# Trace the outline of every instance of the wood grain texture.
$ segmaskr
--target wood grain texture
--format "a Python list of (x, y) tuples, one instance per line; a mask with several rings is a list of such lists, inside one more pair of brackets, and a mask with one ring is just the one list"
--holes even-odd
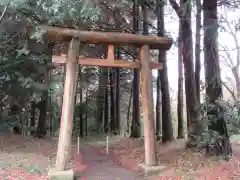
[(140, 46), (146, 44), (144, 45), (149, 45), (151, 49), (155, 49), (168, 50), (172, 47), (173, 40), (167, 37), (150, 36), (133, 34), (128, 33), (114, 32), (104, 32), (88, 31), (72, 29), (68, 28), (64, 28), (49, 26), (39, 26), (39, 28), (40, 28), (47, 32), (47, 36), (48, 40), (57, 41), (69, 41), (74, 37), (78, 38), (82, 41), (92, 44), (110, 44), (127, 45), (131, 45)]
[(77, 79), (77, 72), (78, 68), (77, 64), (78, 64), (77, 60), (79, 48), (79, 42), (77, 39), (73, 38), (70, 42), (68, 52), (68, 60), (66, 64), (66, 71), (64, 87), (64, 92), (63, 97), (62, 108), (61, 121), (59, 138), (57, 154), (56, 166), (56, 170), (61, 171), (66, 170), (70, 153), (72, 132), (73, 122), (74, 106), (76, 89)]
[[(126, 60), (115, 60), (103, 59), (87, 58), (83, 57), (79, 57), (78, 60), (78, 64), (89, 66), (98, 66), (103, 67), (128, 68), (141, 68), (141, 62), (138, 60), (134, 61), (134, 62)], [(52, 62), (55, 63), (65, 64), (68, 60), (67, 56), (58, 56), (54, 55), (53, 57), (52, 55)], [(162, 64), (160, 63), (150, 62), (150, 68), (153, 69), (162, 69)]]
[(145, 157), (145, 161), (146, 165), (152, 166), (156, 166), (157, 165), (156, 146), (155, 125), (154, 120), (153, 99), (152, 76), (151, 67), (150, 69), (149, 63), (150, 59), (149, 48), (147, 45), (143, 45), (140, 50), (140, 58), (142, 66), (140, 71), (141, 75), (141, 84), (142, 104), (143, 109), (144, 127)]

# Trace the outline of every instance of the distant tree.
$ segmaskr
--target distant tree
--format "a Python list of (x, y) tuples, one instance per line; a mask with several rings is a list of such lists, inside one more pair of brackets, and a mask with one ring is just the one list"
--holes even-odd
[[(157, 88), (160, 86), (161, 90), (162, 108), (162, 140), (163, 142), (172, 141), (173, 139), (173, 131), (172, 122), (171, 111), (170, 94), (169, 89), (168, 74), (167, 65), (166, 52), (164, 51), (159, 51), (159, 63), (163, 63), (163, 69), (159, 71), (158, 77), (160, 77), (160, 83)], [(158, 32), (158, 36), (165, 36), (164, 11), (164, 1), (157, 1), (157, 12)], [(159, 94), (157, 94), (158, 96), (158, 102), (159, 100)], [(160, 108), (160, 104), (158, 104), (159, 106), (159, 110)], [(159, 119), (156, 120), (159, 121)]]
[[(141, 135), (141, 130), (140, 125), (141, 127), (140, 120), (140, 76), (139, 69), (134, 69), (133, 88), (133, 92), (132, 90), (133, 96), (132, 95), (133, 100), (132, 109), (133, 107), (132, 114), (132, 120), (131, 133), (131, 137), (140, 137)], [(139, 30), (140, 14), (139, 10), (140, 6), (139, 4), (139, 0), (134, 0), (133, 3), (132, 11), (133, 15), (133, 32), (137, 34)], [(135, 50), (135, 57), (137, 57), (137, 50)]]
[(224, 155), (226, 158), (233, 153), (232, 152), (226, 121), (224, 115), (221, 115), (224, 113), (221, 106), (219, 105), (218, 101), (222, 99), (222, 89), (220, 69), (217, 38), (218, 40), (218, 27), (217, 0), (203, 0), (203, 9), (204, 19), (203, 23), (204, 31), (204, 54), (205, 74), (206, 90), (207, 104), (209, 104), (211, 108), (208, 111), (209, 120), (208, 129), (210, 132), (214, 132), (218, 134), (212, 138), (211, 143), (211, 149), (214, 149), (213, 153), (216, 155)]
[(189, 136), (188, 147), (197, 146), (198, 142), (196, 137), (197, 137), (201, 134), (202, 130), (201, 126), (200, 125), (200, 107), (199, 102), (197, 98), (196, 87), (195, 75), (194, 71), (193, 50), (192, 30), (191, 25), (191, 2), (187, 0), (183, 0), (181, 3), (181, 7), (175, 0), (169, 0), (170, 3), (172, 7), (175, 11), (179, 18), (181, 22), (182, 40), (182, 55), (184, 67), (185, 81), (186, 102), (189, 120), (190, 127), (189, 128)]
[(201, 0), (196, 0), (196, 27), (195, 44), (195, 72), (196, 90), (197, 96), (199, 103), (200, 101), (200, 81), (201, 63), (201, 56), (200, 58), (201, 52), (201, 33), (200, 35), (201, 29), (201, 15), (202, 5)]
[(178, 125), (178, 137), (176, 138), (180, 139), (184, 138), (184, 128), (183, 105), (183, 79), (184, 81), (183, 72), (183, 68), (182, 51), (182, 37), (181, 26), (181, 22), (179, 19), (179, 28), (178, 45), (178, 100), (177, 107)]

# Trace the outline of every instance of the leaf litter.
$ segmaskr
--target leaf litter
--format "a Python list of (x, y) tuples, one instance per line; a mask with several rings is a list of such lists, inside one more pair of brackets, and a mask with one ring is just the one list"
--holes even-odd
[[(189, 150), (185, 150), (185, 141), (175, 141), (177, 142), (168, 143), (164, 145), (160, 143), (157, 144), (157, 154), (159, 163), (165, 166), (166, 168), (163, 172), (159, 173), (159, 176), (151, 177), (153, 179), (177, 179), (188, 180), (192, 179), (207, 180), (221, 179), (225, 180), (240, 179), (240, 143), (233, 143), (234, 156), (229, 162), (218, 160), (220, 158), (206, 157), (203, 152), (194, 152)], [(56, 160), (57, 141), (36, 139), (32, 138), (12, 135), (0, 135), (0, 143), (1, 141), (0, 149), (1, 153), (0, 160), (0, 179), (16, 180), (21, 178), (25, 180), (47, 180), (47, 171), (51, 168), (53, 168)], [(123, 138), (110, 144), (109, 153), (114, 156), (115, 159), (123, 165), (125, 165), (133, 170), (138, 170), (138, 164), (144, 162), (144, 143), (143, 139), (135, 139)], [(70, 162), (69, 167), (75, 167), (74, 156), (72, 156)], [(102, 152), (106, 151), (104, 144), (97, 144), (98, 148), (100, 148)]]
[[(7, 134), (3, 135), (0, 135), (0, 153), (1, 151), (0, 160), (0, 179), (19, 180), (19, 179), (28, 180), (47, 180), (47, 174), (48, 170), (54, 167), (56, 160), (57, 144), (57, 140), (45, 139), (36, 139), (31, 137), (27, 137), (19, 136), (11, 134)], [(69, 168), (75, 167), (74, 156), (72, 156), (69, 162)], [(71, 151), (73, 152), (77, 150)]]
[[(164, 144), (160, 143), (157, 143), (157, 155), (159, 164), (164, 165), (165, 169), (158, 174), (160, 175), (151, 178), (162, 179), (181, 179), (185, 180), (191, 179), (208, 180), (221, 179), (225, 180), (240, 179), (240, 143), (233, 143), (234, 154), (230, 161), (224, 161), (217, 157), (210, 157), (205, 155), (204, 152), (198, 152), (190, 150), (185, 149), (185, 140), (179, 140), (173, 142)], [(138, 170), (138, 164), (144, 162), (144, 139), (139, 139), (123, 138), (109, 145), (109, 153), (119, 162), (129, 168), (130, 166), (132, 170)], [(100, 151), (104, 153), (106, 147), (98, 144), (98, 148), (100, 148)]]

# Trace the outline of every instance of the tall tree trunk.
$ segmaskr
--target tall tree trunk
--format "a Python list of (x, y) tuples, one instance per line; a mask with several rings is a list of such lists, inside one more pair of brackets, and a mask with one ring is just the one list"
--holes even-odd
[(190, 125), (189, 130), (190, 138), (189, 145), (192, 146), (196, 146), (198, 142), (197, 141), (196, 137), (200, 135), (202, 130), (199, 126), (199, 118), (200, 113), (199, 108), (199, 102), (197, 98), (196, 89), (195, 75), (194, 71), (193, 58), (193, 42), (192, 38), (191, 17), (191, 3), (186, 0), (184, 0), (183, 4), (187, 4), (186, 7), (187, 17), (181, 20), (182, 28), (181, 26), (182, 32), (183, 45), (182, 43), (183, 50), (183, 59), (185, 75), (185, 88), (187, 105), (189, 113), (189, 121)]
[[(210, 120), (211, 121), (208, 126), (208, 130), (217, 132), (220, 136), (215, 137), (214, 145), (211, 144), (211, 148), (214, 148), (214, 155), (224, 155), (228, 160), (228, 156), (232, 154), (232, 151), (228, 133), (227, 126), (223, 113), (224, 113), (221, 107), (217, 101), (222, 99), (222, 90), (220, 70), (218, 48), (218, 44), (217, 40), (218, 36), (218, 27), (217, 6), (217, 0), (203, 0), (204, 24), (204, 46), (205, 48), (204, 55), (206, 90), (206, 94), (209, 105), (210, 103), (214, 109), (212, 108), (208, 110), (208, 114), (212, 117)], [(220, 143), (221, 148), (218, 147)]]
[(111, 133), (116, 134), (116, 112), (115, 114), (116, 110), (116, 103), (115, 98), (116, 100), (115, 93), (115, 69), (111, 68), (109, 75), (110, 91), (111, 105), (110, 110), (111, 124), (110, 122), (111, 126)]
[[(115, 91), (116, 95), (115, 93), (116, 99), (115, 97), (116, 109), (116, 126), (117, 134), (120, 134), (120, 123), (121, 125), (120, 120), (120, 69), (118, 68), (116, 68), (116, 84)], [(120, 51), (121, 50), (117, 49), (117, 59), (120, 59)]]
[[(187, 116), (187, 132), (188, 132), (188, 138), (190, 138), (192, 136), (190, 135), (190, 114), (189, 114), (189, 108), (188, 108), (188, 104), (186, 103), (186, 116)], [(187, 99), (187, 97), (185, 99)], [(186, 88), (186, 85), (185, 85)], [(185, 96), (186, 96), (186, 93)], [(187, 101), (186, 101), (187, 102)]]
[(196, 92), (199, 103), (200, 101), (200, 80), (201, 62), (200, 55), (201, 51), (200, 46), (201, 42), (200, 38), (201, 40), (200, 30), (201, 32), (201, 0), (196, 0), (196, 32), (195, 49), (195, 74), (196, 88)]
[(83, 113), (84, 109), (83, 111), (83, 87), (81, 86), (82, 78), (82, 68), (80, 64), (78, 67), (78, 75), (77, 88), (77, 92), (75, 96), (76, 96), (75, 101), (75, 106), (77, 102), (77, 98), (79, 94), (79, 110), (78, 114), (79, 120), (79, 135), (82, 139), (84, 135), (84, 125), (83, 121), (84, 123)]
[(38, 124), (37, 128), (36, 137), (39, 138), (44, 138), (46, 134), (46, 123), (47, 107), (47, 96), (48, 98), (47, 92), (45, 92), (41, 99), (41, 100), (38, 105), (40, 112)]
[[(52, 93), (53, 91), (51, 87), (49, 89), (48, 105), (49, 121), (49, 133), (51, 137), (53, 134), (53, 111), (54, 113), (53, 109), (52, 94), (54, 93)], [(53, 69), (51, 68), (49, 68), (48, 79), (49, 79), (49, 83), (53, 82), (52, 81), (52, 75)]]
[[(141, 136), (140, 111), (140, 76), (139, 69), (134, 69), (134, 74), (133, 85), (134, 83), (133, 90), (133, 103), (132, 108), (133, 106), (132, 115), (132, 120), (131, 133), (131, 137), (139, 137)], [(137, 0), (133, 0), (133, 31), (137, 34), (139, 30), (139, 1)], [(135, 56), (137, 54), (136, 52)], [(137, 50), (136, 51), (137, 53)]]
[[(172, 141), (173, 139), (173, 129), (172, 124), (171, 111), (170, 96), (169, 89), (168, 74), (167, 69), (166, 52), (164, 51), (159, 51), (159, 59), (158, 61), (163, 64), (163, 68), (160, 72), (160, 76), (162, 100), (162, 140), (163, 142)], [(158, 31), (158, 36), (164, 36), (164, 2), (162, 1), (158, 1), (157, 10)]]
[(49, 133), (51, 137), (53, 133), (53, 125), (52, 127), (53, 121), (52, 123), (53, 119), (53, 114), (52, 101), (52, 97), (51, 96), (52, 92), (49, 97)]
[(107, 78), (109, 78), (105, 76), (107, 76), (107, 69), (105, 68), (100, 68), (100, 74), (99, 85), (97, 101), (97, 107), (98, 107), (96, 116), (98, 127), (99, 128), (104, 124), (103, 119), (104, 104), (105, 90), (107, 83)]
[(31, 117), (31, 126), (32, 128), (35, 127), (35, 111), (36, 107), (34, 106), (36, 106), (36, 102), (34, 101), (32, 101), (31, 104), (31, 113), (30, 111)]
[[(109, 96), (108, 87), (108, 83), (106, 85), (105, 91), (104, 102), (104, 132), (107, 133), (109, 132)], [(105, 74), (107, 79), (107, 82), (108, 82), (108, 74), (109, 73)], [(108, 68), (107, 71), (108, 73)]]
[(178, 125), (178, 139), (180, 139), (184, 138), (184, 128), (183, 111), (183, 80), (184, 80), (183, 76), (183, 72), (182, 55), (182, 40), (181, 33), (182, 35), (181, 28), (181, 21), (179, 21), (179, 29), (178, 46), (178, 102), (177, 107)]
[(162, 106), (161, 97), (162, 99), (161, 92), (161, 85), (160, 72), (161, 74), (160, 70), (158, 70), (157, 81), (157, 85), (156, 89), (157, 87), (156, 96), (156, 132), (157, 140), (160, 140), (161, 139), (162, 127), (161, 129), (162, 123)]
[(194, 71), (193, 52), (192, 27), (191, 29), (191, 4), (192, 3), (187, 0), (183, 0), (182, 4), (183, 3), (185, 7), (184, 11), (178, 4), (177, 4), (175, 0), (169, 0), (170, 3), (172, 7), (176, 12), (181, 21), (182, 37), (182, 45), (183, 63), (184, 65), (185, 83), (186, 101), (187, 109), (189, 113), (189, 140), (187, 146), (188, 147), (198, 146), (197, 137), (201, 134), (202, 130), (199, 120), (200, 120), (200, 115), (199, 102), (197, 98), (196, 89), (195, 75)]
[(85, 118), (85, 136), (89, 135), (88, 134), (88, 87), (87, 87), (85, 96), (86, 98), (86, 105)]
[[(49, 98), (48, 93), (49, 93), (48, 89), (44, 91), (42, 95), (41, 100), (39, 104), (39, 108), (40, 112), (38, 124), (36, 135), (36, 137), (40, 138), (44, 138), (46, 134), (46, 122), (47, 118), (48, 102), (49, 102), (48, 99)], [(46, 67), (45, 69), (44, 76), (42, 78), (42, 82), (46, 85), (50, 84), (49, 83), (50, 77), (50, 69)], [(50, 58), (51, 59), (53, 43), (52, 45), (50, 42), (49, 46), (49, 50), (48, 55)], [(47, 58), (45, 61), (45, 64), (47, 64)]]
[(132, 100), (133, 92), (132, 93), (133, 89), (133, 83), (132, 86), (129, 99), (127, 113), (127, 133), (129, 133), (130, 128), (129, 123), (130, 125), (130, 113)]
[[(82, 139), (84, 135), (84, 124), (83, 111), (82, 113), (83, 110), (84, 109), (80, 108), (79, 113), (79, 131), (80, 129), (79, 134)], [(79, 88), (80, 103), (80, 105), (82, 108), (83, 102), (83, 92), (82, 88)]]
[[(161, 85), (161, 70), (158, 70), (157, 79), (156, 96), (156, 132), (157, 140), (159, 140), (163, 137), (161, 137), (162, 131), (162, 102)], [(156, 9), (157, 17), (161, 12), (162, 14), (161, 9), (162, 9), (160, 5), (157, 5), (157, 11)], [(159, 29), (161, 25), (161, 23), (162, 22), (158, 21), (158, 30), (160, 31)], [(160, 60), (160, 57), (159, 56), (158, 61)], [(160, 54), (158, 55), (160, 56)], [(158, 1), (157, 2), (158, 4)]]
[(213, 102), (220, 98), (221, 100), (222, 96), (222, 92), (221, 79), (220, 70), (219, 59), (217, 43), (217, 32), (218, 28), (217, 15), (217, 0), (207, 0), (209, 1), (204, 0), (203, 2), (204, 22), (204, 45), (205, 49), (204, 53), (205, 75), (205, 80), (207, 84), (206, 90), (207, 98), (209, 98), (209, 102)]
[[(46, 134), (46, 122), (48, 107), (49, 98), (48, 93), (49, 93), (49, 89), (46, 89), (42, 95), (40, 104), (39, 108), (40, 112), (39, 119), (36, 136), (39, 138), (43, 138)], [(48, 48), (47, 57), (44, 61), (45, 66), (46, 65), (44, 74), (41, 81), (47, 86), (48, 86), (50, 81), (51, 71), (47, 66), (47, 63), (52, 61), (52, 55), (54, 43), (52, 42), (48, 44)]]

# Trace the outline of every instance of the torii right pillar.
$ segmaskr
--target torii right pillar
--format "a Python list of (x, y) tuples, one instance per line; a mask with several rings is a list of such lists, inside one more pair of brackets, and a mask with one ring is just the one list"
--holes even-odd
[(154, 118), (153, 101), (152, 80), (152, 71), (150, 67), (150, 50), (148, 45), (142, 45), (140, 49), (140, 53), (141, 69), (140, 71), (141, 75), (141, 85), (142, 105), (143, 109), (144, 127), (144, 133), (145, 153), (145, 165), (150, 166), (157, 166), (157, 162), (156, 141), (155, 127)]

